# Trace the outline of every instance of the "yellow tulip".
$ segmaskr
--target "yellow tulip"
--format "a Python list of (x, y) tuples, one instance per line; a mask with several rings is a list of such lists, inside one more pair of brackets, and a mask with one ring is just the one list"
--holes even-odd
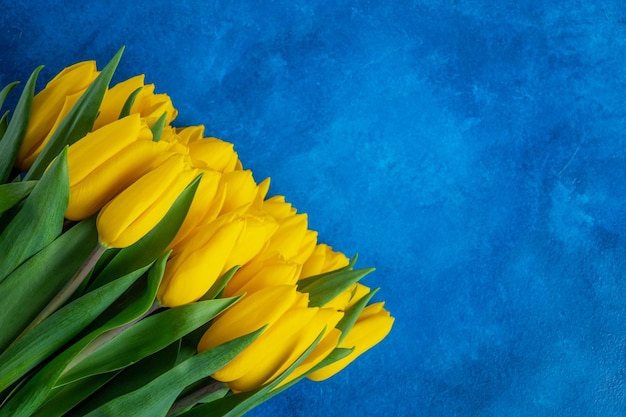
[(315, 248), (317, 237), (317, 233), (307, 229), (308, 219), (306, 214), (299, 214), (286, 217), (280, 220), (279, 227), (270, 240), (268, 248), (266, 249), (267, 253), (277, 252), (281, 254), (286, 260), (301, 264), (309, 257)]
[(154, 84), (144, 85), (144, 75), (138, 75), (117, 84), (106, 92), (100, 107), (100, 113), (94, 125), (94, 130), (119, 118), (121, 112), (124, 105), (129, 97), (136, 89), (141, 88), (130, 110), (129, 114), (137, 114), (146, 119), (146, 123), (151, 127), (160, 118), (164, 112), (167, 112), (166, 121), (167, 126), (174, 120), (177, 115), (177, 110), (175, 109), (169, 96), (165, 94), (154, 94)]
[(170, 307), (189, 303), (197, 300), (203, 296), (223, 273), (236, 265), (242, 265), (246, 263), (260, 252), (277, 226), (273, 219), (254, 216), (248, 214), (243, 216), (224, 216), (204, 226), (195, 229), (173, 247), (173, 252), (167, 264), (158, 295), (162, 305)]
[(367, 306), (360, 315), (357, 321), (338, 346), (341, 348), (355, 348), (352, 352), (342, 359), (312, 373), (307, 376), (311, 380), (318, 381), (325, 380), (340, 371), (363, 353), (384, 339), (386, 335), (390, 332), (394, 319), (384, 307), (384, 303), (381, 302)]
[(218, 215), (224, 197), (223, 193), (218, 195), (218, 187), (220, 182), (221, 174), (217, 171), (206, 169), (199, 170), (203, 175), (187, 215), (183, 223), (171, 245), (171, 248), (175, 246), (197, 227), (207, 224), (214, 220)]
[(282, 220), (288, 217), (290, 217), (296, 214), (296, 210), (291, 204), (286, 202), (284, 196), (273, 196), (263, 202), (263, 210), (278, 220)]
[(349, 264), (349, 260), (343, 253), (339, 252), (333, 251), (331, 247), (325, 244), (318, 244), (303, 265), (300, 278), (302, 279), (327, 272), (334, 271), (343, 267)]
[(130, 246), (148, 233), (165, 215), (176, 199), (197, 175), (197, 170), (187, 168), (184, 157), (180, 155), (174, 155), (158, 167), (145, 174), (104, 206), (98, 215), (97, 222), (100, 242), (105, 246), (119, 248)]
[(201, 352), (268, 325), (266, 329), (252, 344), (225, 366), (214, 374), (213, 378), (226, 383), (235, 391), (249, 391), (270, 382), (286, 370), (313, 342), (324, 330), (327, 335), (336, 325), (344, 314), (328, 309), (308, 308), (308, 296), (296, 291), (295, 286), (283, 286), (269, 287), (246, 296), (240, 301), (216, 319), (201, 339), (197, 349)]
[(152, 133), (143, 120), (136, 114), (108, 124), (89, 134), (68, 148), (68, 166), (70, 182), (70, 198), (65, 217), (71, 220), (77, 221), (88, 217), (96, 212), (114, 197), (151, 169), (158, 158), (165, 156), (168, 144), (152, 141)]
[(191, 126), (179, 128), (176, 129), (177, 133), (181, 139), (182, 142), (186, 145), (197, 140), (201, 140), (204, 136), (204, 125), (198, 125), (196, 126)]
[(280, 285), (293, 285), (297, 283), (298, 277), (301, 269), (301, 265), (286, 260), (278, 253), (274, 253), (270, 256), (260, 257), (255, 258), (238, 270), (228, 283), (224, 290), (224, 296), (228, 297), (247, 293), (249, 294), (260, 290), (264, 288)]
[[(223, 172), (218, 193), (225, 193), (223, 204), (221, 205), (220, 214), (224, 214), (231, 213), (236, 211), (241, 212), (245, 211), (254, 202), (259, 190), (250, 170), (236, 170), (236, 171)], [(192, 159), (193, 162), (193, 154)]]
[(40, 93), (34, 96), (32, 103), (31, 114), (24, 139), (18, 153), (16, 164), (22, 171), (27, 171), (45, 146), (60, 123), (80, 97), (98, 75), (95, 61), (84, 61), (66, 68), (53, 78)]
[(221, 172), (230, 172), (240, 167), (238, 156), (234, 149), (234, 144), (212, 137), (191, 141), (188, 144), (191, 157), (195, 166), (199, 167), (208, 168)]

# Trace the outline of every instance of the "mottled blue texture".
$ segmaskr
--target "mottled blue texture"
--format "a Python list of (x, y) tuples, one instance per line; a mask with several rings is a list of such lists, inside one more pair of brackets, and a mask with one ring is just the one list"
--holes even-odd
[(359, 265), (378, 267), (365, 283), (383, 288), (375, 299), (384, 301), (397, 320), (390, 337), (337, 376), (323, 383), (305, 382), (250, 413), (257, 416), (626, 416), (626, 303), (625, 299), (626, 249), (626, 2), (610, 0), (597, 7), (590, 1), (459, 2), (455, 1), (295, 1), (291, 2), (225, 1), (130, 2), (114, 0), (107, 3), (72, 1), (53, 7), (44, 2), (0, 2), (0, 84), (26, 79), (33, 68), (43, 62), (42, 82), (70, 63), (91, 58), (103, 65), (123, 43), (127, 46), (116, 80), (143, 72), (159, 91), (169, 93), (180, 112), (178, 125), (204, 123), (209, 133), (235, 143), (242, 160), (259, 180), (272, 176), (271, 194), (283, 194), (308, 217), (322, 240), (349, 254), (360, 253)]

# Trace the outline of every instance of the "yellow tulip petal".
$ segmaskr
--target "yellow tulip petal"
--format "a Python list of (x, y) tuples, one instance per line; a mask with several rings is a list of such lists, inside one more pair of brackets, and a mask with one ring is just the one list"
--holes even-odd
[(205, 128), (202, 124), (197, 126), (192, 126), (180, 128), (177, 129), (177, 132), (181, 139), (184, 144), (188, 145), (188, 144), (197, 140), (201, 140), (204, 136), (204, 130)]
[(99, 110), (99, 114), (94, 125), (93, 130), (95, 130), (118, 119), (123, 108), (130, 95), (138, 88), (143, 87), (145, 77), (143, 74), (128, 79), (117, 84), (106, 91)]
[(156, 225), (169, 209), (177, 197), (195, 176), (195, 171), (184, 171), (184, 158), (176, 154), (160, 166), (144, 175), (112, 200), (102, 209), (98, 216), (97, 222), (100, 242), (107, 247), (125, 247), (137, 241)]
[(266, 260), (254, 260), (242, 267), (229, 282), (224, 290), (224, 296), (231, 296), (246, 293), (252, 293), (268, 287), (279, 285), (291, 285), (296, 284), (300, 269), (300, 265), (285, 260), (278, 255)]
[(246, 295), (243, 299), (220, 315), (205, 333), (199, 343), (197, 351), (201, 352), (254, 331), (266, 325), (272, 326), (283, 314), (295, 305), (301, 305), (302, 298), (301, 294), (296, 292), (296, 286), (278, 286), (264, 289), (253, 294)]
[[(308, 378), (315, 381), (320, 381), (330, 377), (343, 369), (354, 360), (363, 353), (384, 339), (391, 329), (394, 319), (386, 311), (380, 310), (378, 314), (368, 316), (364, 319), (359, 318), (352, 329), (348, 333), (338, 347), (350, 348), (354, 347), (354, 351), (344, 358), (308, 375)], [(377, 307), (371, 310), (375, 310), (379, 307)]]
[(189, 150), (193, 161), (196, 166), (210, 168), (220, 172), (229, 172), (234, 170), (238, 160), (238, 156), (234, 149), (234, 144), (212, 137), (194, 141), (189, 143)]
[(228, 255), (232, 250), (239, 238), (244, 226), (242, 222), (227, 224), (214, 233), (204, 245), (193, 251), (184, 249), (178, 254), (172, 257), (167, 263), (166, 268), (158, 293), (158, 297), (162, 305), (169, 307), (173, 307), (190, 303), (199, 299), (209, 290), (221, 274)]
[[(87, 177), (70, 187), (70, 198), (65, 217), (71, 220), (77, 221), (88, 217), (96, 212), (114, 197), (147, 172), (158, 155), (164, 152), (166, 144), (158, 142), (146, 141), (137, 141), (124, 148), (119, 154), (92, 170)], [(73, 171), (70, 165), (70, 173)]]
[[(59, 114), (63, 108), (67, 97), (75, 95), (80, 96), (98, 75), (95, 61), (84, 61), (66, 68), (58, 74), (48, 83), (44, 89), (33, 98), (29, 122), (25, 136), (18, 154), (18, 166), (23, 170), (28, 169), (34, 160), (33, 155), (37, 149), (41, 149), (43, 140), (48, 137), (54, 126), (59, 120)], [(28, 163), (23, 162), (26, 157), (31, 157)], [(76, 102), (77, 98), (72, 100)]]

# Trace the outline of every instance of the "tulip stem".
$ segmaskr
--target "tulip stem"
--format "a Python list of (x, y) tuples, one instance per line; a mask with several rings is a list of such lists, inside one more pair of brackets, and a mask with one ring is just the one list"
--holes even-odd
[(222, 382), (216, 381), (212, 381), (206, 385), (177, 400), (172, 406), (166, 416), (166, 417), (170, 417), (175, 415), (185, 409), (195, 404), (212, 393), (216, 392), (221, 389), (227, 387)]
[(61, 290), (35, 318), (21, 334), (18, 339), (27, 333), (44, 320), (61, 307), (72, 295), (81, 284), (106, 250), (107, 248), (99, 244), (98, 244), (78, 270), (74, 275)]

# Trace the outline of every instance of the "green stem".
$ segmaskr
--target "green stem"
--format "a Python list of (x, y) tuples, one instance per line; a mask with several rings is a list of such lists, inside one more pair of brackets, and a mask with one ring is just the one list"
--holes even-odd
[(186, 396), (179, 399), (173, 404), (166, 416), (167, 417), (175, 416), (178, 413), (195, 404), (210, 394), (219, 390), (226, 387), (222, 382), (216, 381), (212, 381), (206, 385), (194, 391)]
[(16, 340), (19, 339), (48, 317), (63, 305), (72, 295), (88, 275), (107, 248), (99, 244), (98, 244), (72, 278), (61, 290), (35, 318)]

